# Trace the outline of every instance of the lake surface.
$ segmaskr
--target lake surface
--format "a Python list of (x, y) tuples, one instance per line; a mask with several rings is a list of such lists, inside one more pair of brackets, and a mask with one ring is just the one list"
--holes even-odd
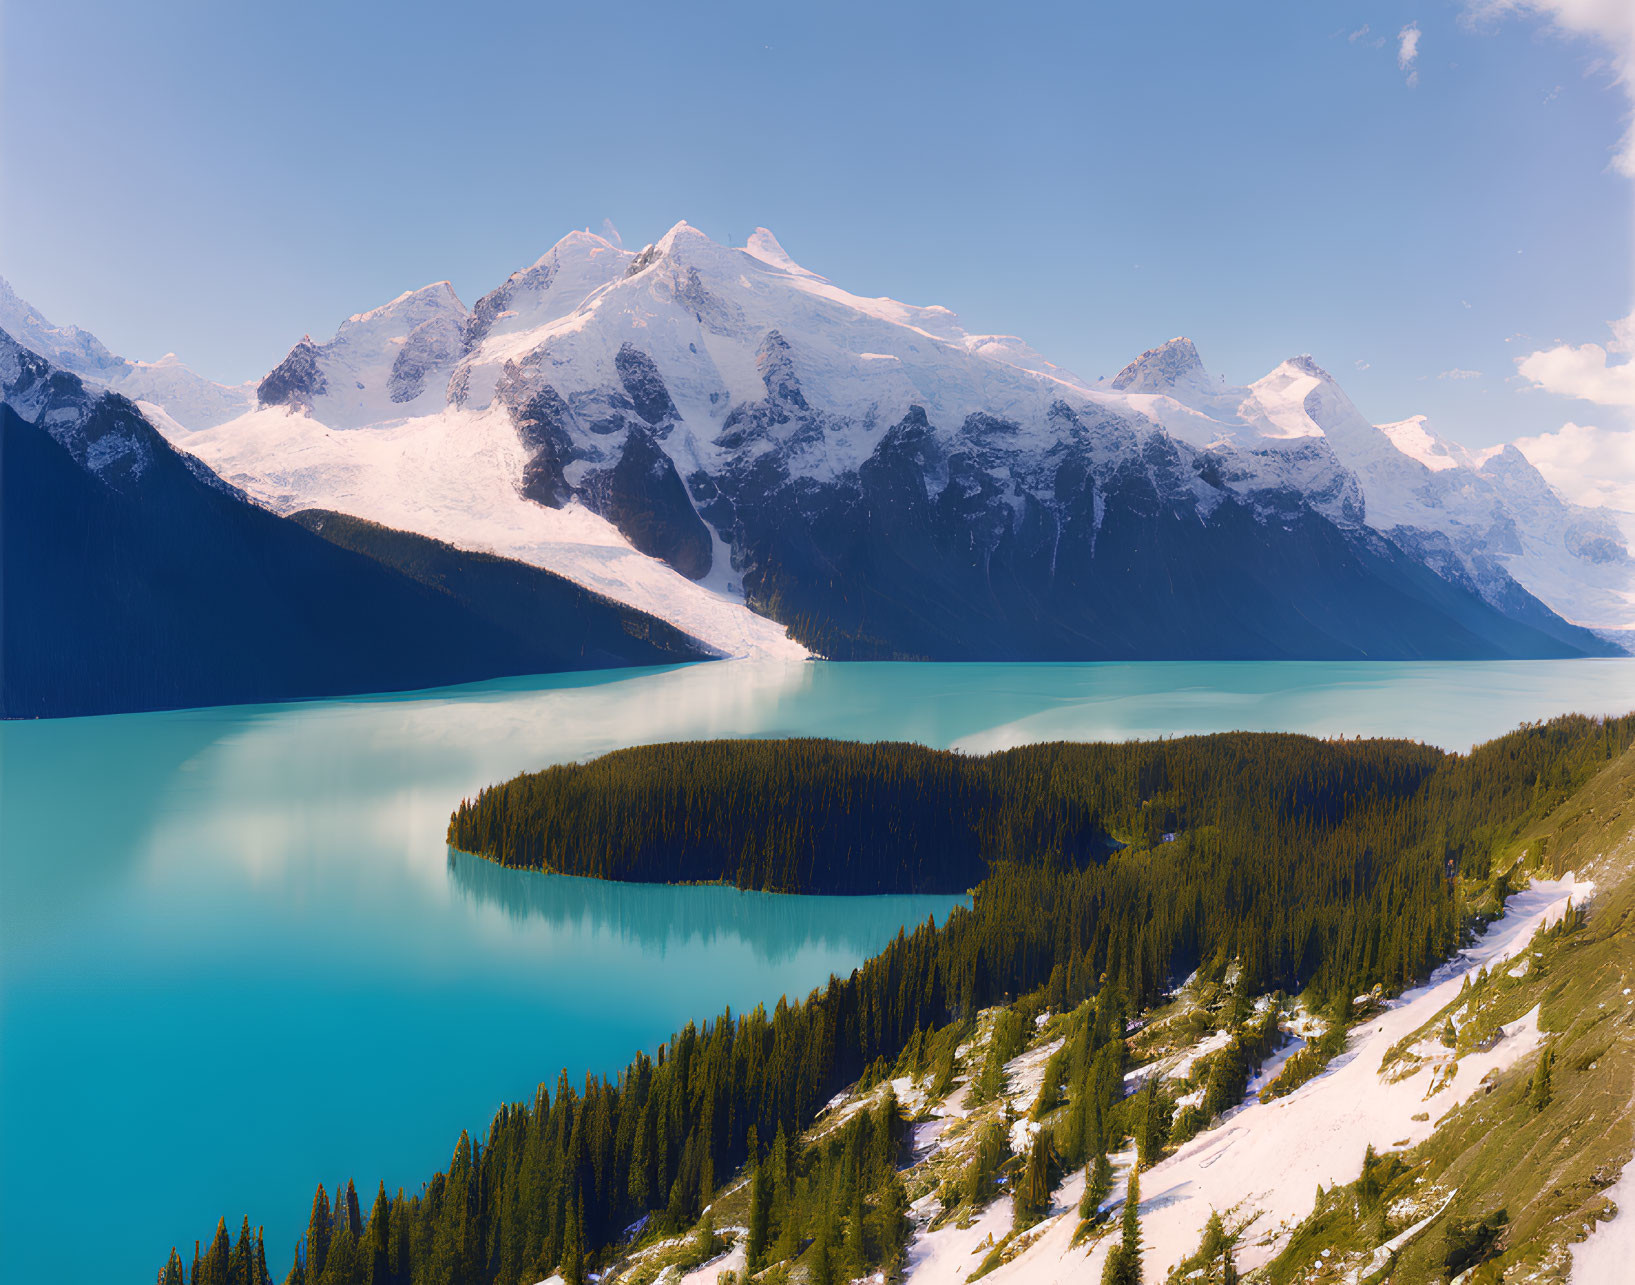
[(607, 884), (509, 871), (446, 850), (445, 821), (460, 798), (518, 771), (638, 743), (697, 737), (796, 734), (902, 739), (979, 751), (1046, 739), (1124, 739), (1238, 728), (1406, 736), (1457, 749), (1556, 712), (1620, 713), (1635, 709), (1635, 660), (1511, 664), (719, 665), (496, 682), (415, 695), (0, 725), (0, 1235), (10, 1280), (148, 1281), (171, 1245), (210, 1234), (219, 1215), (266, 1223), (269, 1265), (281, 1280), (316, 1183), (356, 1177), (366, 1204), (378, 1179), (412, 1187), (447, 1161), (461, 1127), (479, 1134), (500, 1102), (530, 1097), (538, 1081), (615, 1070), (687, 1022), (805, 991), (872, 954), (903, 925), (945, 913), (955, 898), (804, 898)]

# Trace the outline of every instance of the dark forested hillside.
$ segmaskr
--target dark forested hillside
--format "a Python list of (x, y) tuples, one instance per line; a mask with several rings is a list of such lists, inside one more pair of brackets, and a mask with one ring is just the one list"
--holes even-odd
[[(792, 1162), (785, 1148), (836, 1090), (903, 1053), (966, 1025), (979, 1008), (1027, 993), (1057, 1011), (1095, 996), (1081, 1051), (1110, 1118), (1122, 1089), (1124, 1019), (1196, 965), (1240, 961), (1245, 991), (1305, 988), (1312, 1005), (1339, 1002), (1377, 983), (1392, 989), (1426, 973), (1459, 942), (1467, 881), (1488, 879), (1494, 853), (1635, 740), (1635, 716), (1606, 722), (1574, 717), (1523, 729), (1461, 757), (1401, 742), (1322, 742), (1294, 736), (1225, 735), (1130, 746), (1042, 746), (974, 760), (904, 746), (860, 747), (805, 741), (657, 747), (529, 779), (540, 797), (572, 799), (590, 859), (642, 879), (686, 877), (691, 863), (735, 852), (730, 808), (785, 837), (750, 851), (772, 854), (772, 869), (820, 882), (826, 866), (812, 836), (846, 834), (833, 811), (889, 826), (901, 837), (937, 806), (953, 816), (939, 833), (958, 836), (971, 824), (961, 860), (986, 867), (969, 909), (900, 937), (857, 970), (801, 1000), (684, 1029), (653, 1058), (639, 1053), (619, 1077), (540, 1087), (532, 1102), (503, 1107), (480, 1142), (462, 1134), (449, 1167), (413, 1193), (379, 1194), (368, 1220), (322, 1191), (293, 1281), (313, 1285), (528, 1285), (560, 1268), (571, 1283), (642, 1214), (658, 1228), (684, 1229), (746, 1157), (776, 1171)], [(622, 847), (591, 828), (652, 806), (656, 835), (638, 822), (617, 832), (639, 841), (640, 866), (620, 866)], [(932, 854), (909, 844), (904, 877), (930, 872)], [(847, 878), (882, 847), (854, 845), (843, 866)], [(193, 1285), (237, 1283), (206, 1268)], [(822, 1220), (789, 1234), (826, 1237)], [(1130, 844), (1105, 856), (1105, 832)], [(160, 1280), (181, 1285), (179, 1257)]]
[[(407, 689), (517, 674), (708, 658), (707, 649), (669, 626), (521, 565), (428, 552), (431, 542), (374, 527), (367, 538), (333, 542), (256, 506), (192, 459), (173, 450), (126, 398), (97, 391), (13, 344), (0, 331), (0, 487), (0, 717), (41, 717)], [(398, 556), (415, 548), (418, 562)]]
[(289, 520), (341, 548), (360, 553), (450, 597), (497, 634), (534, 647), (549, 638), (562, 652), (575, 651), (578, 669), (632, 664), (635, 655), (657, 662), (698, 659), (709, 649), (667, 622), (592, 591), (560, 575), (514, 559), (459, 548), (437, 540), (329, 510), (313, 509), (293, 513)]
[[(997, 861), (1066, 869), (1084, 866), (1125, 845), (1137, 851), (1178, 841), (1181, 852), (1272, 850), (1344, 837), (1367, 846), (1378, 829), (1429, 841), (1434, 818), (1460, 812), (1470, 783), (1468, 762), (1424, 745), (1386, 741), (1323, 742), (1295, 735), (1229, 734), (1146, 743), (1036, 745), (979, 757), (905, 744), (796, 739), (693, 742), (630, 748), (589, 761), (521, 775), (462, 804), (450, 820), (450, 845), (512, 866), (636, 881), (720, 881), (768, 891), (838, 893), (966, 891)], [(1496, 760), (1483, 779), (1489, 789), (1500, 787)]]

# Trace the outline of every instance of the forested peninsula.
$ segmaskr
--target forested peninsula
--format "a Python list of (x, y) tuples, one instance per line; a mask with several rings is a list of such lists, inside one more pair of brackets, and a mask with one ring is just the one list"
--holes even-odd
[[(640, 1052), (619, 1076), (539, 1088), (532, 1101), (501, 1108), (482, 1143), (461, 1135), (451, 1165), (413, 1193), (379, 1194), (366, 1221), (350, 1189), (334, 1212), (321, 1188), (308, 1235), (288, 1279), (301, 1285), (529, 1285), (558, 1270), (573, 1285), (642, 1217), (644, 1236), (687, 1228), (746, 1161), (753, 1172), (751, 1267), (777, 1243), (822, 1260), (807, 1278), (892, 1266), (901, 1247), (900, 1184), (892, 1184), (899, 1122), (884, 1116), (828, 1148), (792, 1144), (834, 1092), (906, 1058), (948, 1057), (981, 1008), (1019, 999), (1060, 1013), (1094, 999), (1076, 1041), (1068, 1088), (1080, 1131), (1055, 1143), (1062, 1158), (1079, 1164), (1137, 1127), (1123, 1094), (1126, 1020), (1195, 968), (1239, 967), (1243, 992), (1304, 991), (1308, 1005), (1346, 1012), (1352, 996), (1377, 985), (1391, 992), (1424, 976), (1458, 945), (1474, 911), (1503, 903), (1516, 837), (1635, 741), (1635, 716), (1607, 721), (1572, 716), (1525, 728), (1461, 756), (1402, 741), (1323, 741), (1291, 735), (1232, 734), (1123, 745), (1042, 745), (977, 758), (913, 747), (804, 740), (715, 742), (647, 747), (521, 777), (463, 804), (450, 823), (450, 844), (511, 865), (642, 881), (719, 880), (776, 891), (973, 891), (972, 907), (899, 937), (875, 958), (803, 999), (686, 1028), (652, 1057)], [(261, 1285), (259, 1252), (234, 1253), (224, 1228), (190, 1273), (194, 1285)], [(189, 1279), (179, 1254), (159, 1274), (163, 1285)]]

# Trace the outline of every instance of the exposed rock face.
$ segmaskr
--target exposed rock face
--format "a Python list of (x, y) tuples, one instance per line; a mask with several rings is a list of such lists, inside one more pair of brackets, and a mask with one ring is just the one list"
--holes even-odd
[(257, 389), (257, 401), (262, 407), (285, 406), (294, 411), (311, 412), (315, 398), (327, 391), (327, 380), (319, 364), (319, 347), (306, 335), (291, 350), (284, 360), (263, 378)]
[(1123, 368), (1113, 379), (1112, 386), (1115, 390), (1139, 393), (1161, 393), (1186, 382), (1204, 377), (1204, 368), (1195, 347), (1190, 339), (1178, 337), (1154, 349), (1147, 350)]
[(558, 508), (576, 499), (613, 523), (637, 550), (664, 561), (693, 580), (708, 574), (713, 558), (711, 537), (671, 459), (656, 442), (675, 425), (676, 408), (651, 358), (628, 342), (615, 354), (614, 365), (621, 387), (580, 396), (573, 406), (543, 377), (545, 354), (536, 350), (519, 361), (506, 363), (496, 387), (496, 399), (504, 406), (530, 454), (521, 483), (523, 495), (548, 507)]
[(390, 398), (395, 403), (407, 403), (420, 396), (427, 386), (428, 378), (438, 372), (444, 370), (463, 353), (466, 327), (456, 316), (440, 315), (428, 319), (411, 330), (393, 363), (389, 383)]
[(652, 358), (628, 342), (620, 346), (615, 358), (616, 369), (622, 385), (636, 412), (650, 426), (665, 426), (666, 431), (676, 416), (676, 408)]
[(712, 563), (712, 540), (671, 460), (647, 430), (633, 427), (627, 434), (621, 455), (612, 469), (588, 474), (582, 491), (588, 506), (613, 522), (637, 550), (665, 561), (689, 579), (699, 579), (709, 573)]

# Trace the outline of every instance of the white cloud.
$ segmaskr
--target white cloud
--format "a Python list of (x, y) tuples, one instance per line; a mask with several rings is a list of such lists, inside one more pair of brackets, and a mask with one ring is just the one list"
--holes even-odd
[[(1517, 360), (1518, 372), (1538, 389), (1602, 405), (1635, 408), (1635, 361), (1629, 356), (1635, 348), (1635, 314), (1610, 324), (1614, 336), (1605, 344), (1560, 345), (1531, 353)], [(1622, 355), (1621, 362), (1608, 360), (1615, 355)]]
[(1635, 430), (1607, 429), (1568, 422), (1557, 432), (1516, 440), (1515, 445), (1551, 484), (1569, 500), (1592, 507), (1609, 507), (1635, 513)]
[(1406, 83), (1411, 88), (1417, 86), (1419, 77), (1416, 64), (1418, 57), (1421, 32), (1416, 22), (1410, 22), (1398, 32), (1398, 55), (1397, 59), (1399, 68), (1406, 73)]
[(1615, 170), (1635, 178), (1635, 5), (1628, 0), (1465, 0), (1465, 14), (1474, 21), (1497, 19), (1514, 15), (1544, 17), (1559, 34), (1594, 39), (1609, 48), (1611, 68), (1630, 105), (1625, 132), (1612, 161)]
[(1371, 363), (1363, 359), (1359, 358), (1354, 363), (1357, 370), (1362, 371), (1368, 371), (1371, 367)]
[(1481, 377), (1482, 372), (1475, 370), (1453, 368), (1439, 373), (1438, 379), (1447, 380), (1463, 380), (1476, 379)]

